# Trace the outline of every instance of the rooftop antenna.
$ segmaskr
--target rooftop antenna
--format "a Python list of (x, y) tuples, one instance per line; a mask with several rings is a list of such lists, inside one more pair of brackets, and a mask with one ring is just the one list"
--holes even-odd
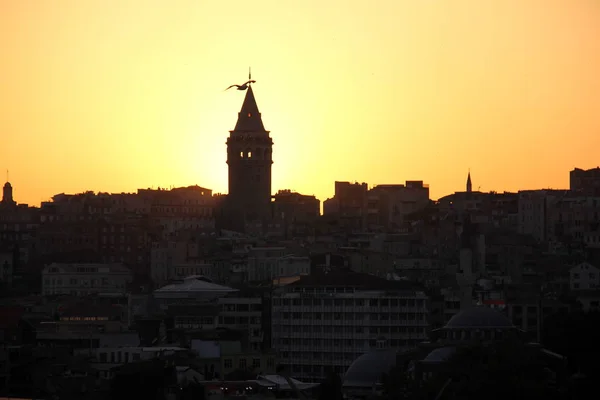
[(6, 173), (6, 182), (9, 182), (9, 171), (7, 168)]

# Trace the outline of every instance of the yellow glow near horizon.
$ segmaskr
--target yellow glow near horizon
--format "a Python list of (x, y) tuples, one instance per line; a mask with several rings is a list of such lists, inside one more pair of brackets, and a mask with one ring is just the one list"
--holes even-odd
[(10, 169), (16, 201), (37, 204), (56, 193), (88, 190), (118, 192), (153, 186), (201, 185), (222, 193), (227, 191), (225, 140), (235, 123), (245, 92), (223, 91), (230, 84), (243, 82), (251, 65), (259, 109), (274, 141), (273, 190), (289, 188), (324, 199), (332, 195), (334, 180), (366, 181), (371, 185), (421, 179), (430, 185), (433, 199), (464, 188), (468, 167), (472, 171), (474, 189), (493, 190), (568, 186), (568, 171), (576, 166), (586, 168), (600, 165), (600, 0), (382, 0), (375, 2), (345, 0), (291, 2), (277, 1), (122, 0), (116, 3), (96, 0), (0, 0), (0, 169)]

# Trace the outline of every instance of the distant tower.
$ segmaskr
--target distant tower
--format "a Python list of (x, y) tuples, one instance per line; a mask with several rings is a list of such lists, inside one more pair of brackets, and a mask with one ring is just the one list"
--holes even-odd
[(2, 204), (9, 205), (15, 205), (16, 203), (13, 199), (13, 190), (12, 186), (8, 180), (8, 170), (7, 172), (7, 180), (5, 184), (4, 183), (3, 191)]
[(466, 191), (467, 193), (471, 193), (472, 191), (472, 182), (470, 172), (470, 170), (469, 169), (468, 176), (466, 184)]
[(235, 128), (231, 131), (227, 143), (228, 185), (227, 207), (230, 218), (235, 220), (234, 226), (238, 230), (243, 229), (244, 223), (250, 221), (263, 221), (270, 215), (272, 150), (273, 142), (269, 134), (265, 129), (259, 112), (251, 85), (249, 84)]

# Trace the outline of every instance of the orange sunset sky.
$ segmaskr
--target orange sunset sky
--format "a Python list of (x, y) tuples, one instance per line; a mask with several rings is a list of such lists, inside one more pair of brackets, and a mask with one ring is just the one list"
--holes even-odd
[(474, 186), (484, 191), (568, 187), (568, 173), (573, 167), (590, 168), (600, 165), (600, 0), (378, 0), (374, 1), (200, 0), (0, 0), (0, 170), (9, 170), (17, 201), (36, 205), (61, 192), (72, 193), (87, 190), (115, 192), (134, 191), (138, 188), (179, 186), (197, 184), (221, 192), (227, 192), (226, 138), (235, 123), (245, 92), (222, 90), (231, 84), (244, 82), (251, 65), (256, 98), (266, 127), (274, 139), (273, 191), (288, 188), (323, 199), (332, 196), (334, 180), (366, 181), (371, 185), (421, 179), (430, 184), (432, 199), (463, 188), (470, 167)]

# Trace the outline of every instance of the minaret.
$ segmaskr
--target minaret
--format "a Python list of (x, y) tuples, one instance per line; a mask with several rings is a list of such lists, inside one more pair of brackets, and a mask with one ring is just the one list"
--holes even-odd
[(16, 205), (16, 203), (13, 199), (13, 190), (12, 186), (9, 181), (9, 176), (7, 170), (7, 179), (5, 185), (4, 183), (3, 191), (2, 204), (9, 205)]
[(272, 150), (273, 142), (268, 131), (265, 130), (255, 98), (251, 84), (249, 84), (234, 130), (230, 131), (230, 135), (227, 141), (228, 186), (229, 190), (227, 200), (229, 217), (236, 221), (234, 225), (236, 230), (243, 230), (245, 223), (251, 221), (256, 222), (265, 220), (270, 213)]
[(471, 178), (470, 171), (469, 169), (468, 176), (466, 184), (466, 191), (467, 193), (471, 193), (472, 191), (472, 183)]

